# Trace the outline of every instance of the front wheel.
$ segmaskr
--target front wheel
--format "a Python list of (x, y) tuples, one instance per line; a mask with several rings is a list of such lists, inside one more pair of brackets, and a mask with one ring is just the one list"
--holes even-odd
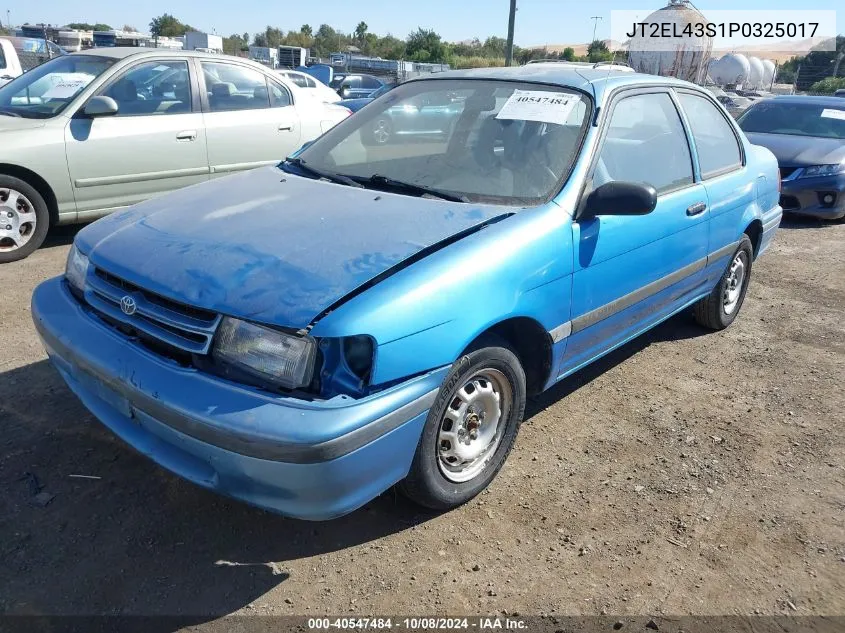
[(490, 346), (480, 347), (461, 357), (452, 367), (430, 411), (408, 476), (400, 484), (400, 490), (413, 501), (435, 510), (447, 510), (465, 503), (486, 488), (501, 468), (513, 445), (524, 414), (526, 392), (524, 371), (516, 355), (498, 341), (492, 341)]
[(751, 241), (746, 234), (740, 242), (719, 282), (710, 294), (694, 305), (694, 314), (697, 322), (702, 325), (711, 329), (720, 330), (727, 328), (736, 318), (742, 306), (750, 279), (753, 254)]
[(24, 181), (10, 176), (0, 175), (0, 264), (24, 259), (37, 249), (44, 241), (49, 225), (49, 212), (46, 204), (40, 193)]

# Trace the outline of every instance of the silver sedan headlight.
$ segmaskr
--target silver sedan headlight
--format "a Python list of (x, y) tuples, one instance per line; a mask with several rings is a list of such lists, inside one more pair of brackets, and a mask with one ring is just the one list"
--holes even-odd
[(219, 326), (212, 351), (213, 357), (218, 361), (256, 377), (288, 389), (296, 389), (308, 386), (312, 378), (316, 354), (316, 344), (312, 338), (286, 334), (276, 330), (229, 317), (225, 317)]
[(74, 288), (84, 293), (85, 281), (89, 264), (89, 259), (78, 250), (74, 243), (71, 248), (67, 258), (65, 276), (68, 283)]
[(817, 165), (804, 168), (799, 178), (819, 177), (831, 176), (845, 173), (845, 163), (839, 164)]

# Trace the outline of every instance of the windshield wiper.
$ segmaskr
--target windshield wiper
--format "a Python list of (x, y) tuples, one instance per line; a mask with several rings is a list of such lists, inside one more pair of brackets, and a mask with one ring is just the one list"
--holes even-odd
[(363, 189), (363, 185), (349, 177), (339, 174), (322, 170), (312, 167), (307, 164), (300, 158), (287, 158), (283, 164), (291, 164), (308, 173), (312, 174), (318, 178), (328, 180), (332, 182)]
[(466, 196), (452, 193), (418, 184), (395, 179), (378, 174), (375, 174), (370, 177), (362, 179), (359, 182), (366, 184), (371, 184), (379, 187), (396, 190), (402, 190), (422, 196), (426, 195), (450, 201), (467, 203), (471, 201)]

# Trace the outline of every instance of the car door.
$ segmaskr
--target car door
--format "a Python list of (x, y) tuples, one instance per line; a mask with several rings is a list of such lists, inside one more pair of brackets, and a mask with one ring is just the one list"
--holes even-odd
[(277, 163), (299, 147), (302, 132), (301, 119), (289, 89), (272, 79), (259, 70), (243, 64), (203, 60), (199, 62), (201, 78), (204, 84), (203, 107), (209, 162), (212, 177)]
[(195, 77), (190, 74), (188, 59), (168, 57), (139, 62), (116, 74), (95, 95), (112, 97), (119, 107), (115, 115), (92, 118), (84, 115), (84, 104), (73, 116), (65, 129), (65, 143), (68, 166), (80, 220), (96, 217), (116, 208), (134, 204), (148, 198), (208, 179), (208, 163), (202, 115), (200, 111)]
[[(747, 208), (755, 202), (757, 195), (755, 178), (750, 175), (745, 165), (745, 156), (736, 130), (723, 113), (706, 95), (693, 90), (677, 90), (678, 100), (686, 117), (698, 160), (700, 175), (709, 198), (709, 237), (710, 269), (708, 273), (713, 285), (727, 266), (727, 259), (733, 252), (737, 229)], [(763, 190), (767, 189), (763, 181)]]
[(656, 207), (650, 214), (639, 216), (605, 215), (594, 217), (579, 217), (572, 223), (574, 259), (571, 311), (571, 331), (559, 374), (569, 373), (656, 323), (701, 293), (708, 241), (708, 216), (704, 186), (696, 181), (690, 145), (676, 102), (667, 87), (621, 92), (611, 102), (585, 195), (605, 182), (622, 181), (645, 183), (654, 187), (658, 194)]

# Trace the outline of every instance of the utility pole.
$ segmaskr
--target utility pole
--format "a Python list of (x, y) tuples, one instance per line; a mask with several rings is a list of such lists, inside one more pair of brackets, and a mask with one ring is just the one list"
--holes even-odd
[(516, 0), (510, 0), (510, 7), (508, 28), (508, 32), (506, 52), (505, 66), (511, 66), (513, 59), (514, 37), (514, 33), (516, 6)]
[(596, 41), (596, 34), (598, 21), (603, 19), (602, 16), (592, 16), (590, 19), (594, 21), (594, 30), (593, 37), (591, 41), (591, 43), (595, 41)]

